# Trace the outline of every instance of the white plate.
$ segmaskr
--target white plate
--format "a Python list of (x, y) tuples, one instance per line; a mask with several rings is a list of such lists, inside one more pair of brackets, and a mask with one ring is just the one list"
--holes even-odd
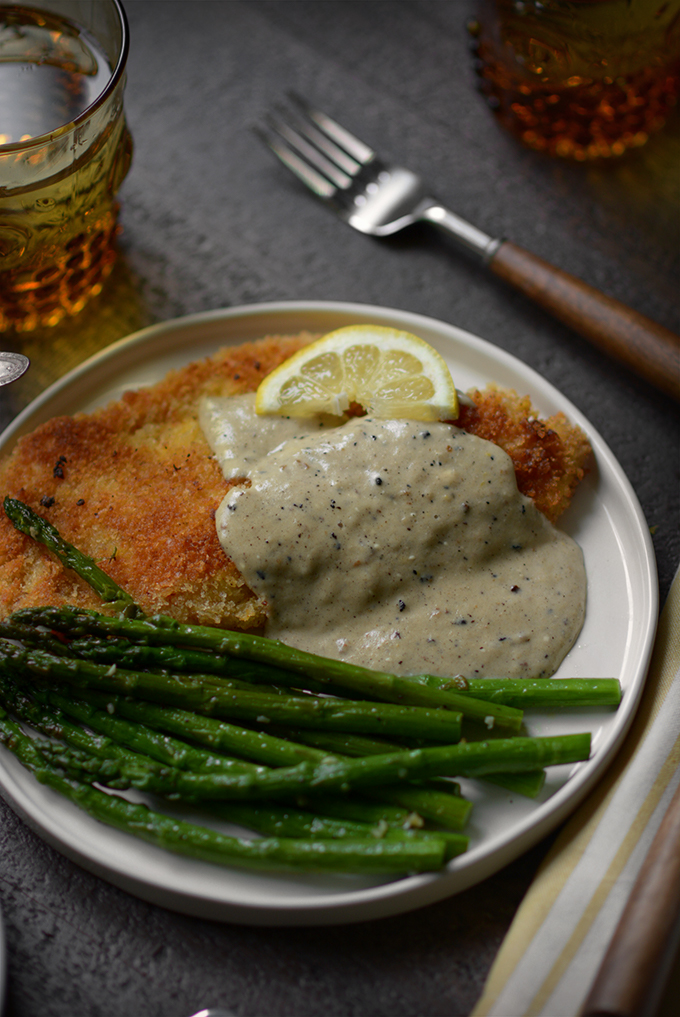
[(217, 348), (274, 333), (323, 332), (355, 322), (370, 322), (404, 329), (421, 336), (442, 352), (460, 389), (493, 381), (529, 395), (542, 415), (561, 410), (584, 428), (595, 450), (596, 467), (583, 484), (561, 524), (583, 548), (589, 582), (587, 616), (581, 635), (557, 675), (620, 678), (625, 694), (619, 710), (580, 710), (528, 716), (529, 733), (539, 735), (591, 730), (594, 752), (589, 762), (551, 769), (544, 793), (534, 802), (485, 785), (461, 782), (476, 804), (469, 827), (470, 849), (441, 872), (388, 881), (346, 876), (266, 875), (197, 862), (162, 851), (97, 822), (33, 778), (4, 748), (0, 754), (0, 787), (13, 806), (47, 842), (94, 873), (148, 901), (196, 916), (261, 925), (302, 925), (340, 923), (395, 914), (445, 898), (472, 885), (501, 868), (538, 841), (567, 816), (601, 776), (628, 729), (640, 698), (654, 636), (657, 612), (657, 581), (650, 535), (635, 494), (611, 452), (579, 411), (539, 375), (504, 351), (456, 327), (411, 313), (362, 305), (315, 302), (287, 302), (234, 308), (198, 314), (153, 326), (111, 346), (54, 384), (27, 408), (0, 437), (0, 453), (11, 450), (18, 437), (54, 415), (92, 409), (129, 388), (156, 381), (169, 369), (214, 352)]

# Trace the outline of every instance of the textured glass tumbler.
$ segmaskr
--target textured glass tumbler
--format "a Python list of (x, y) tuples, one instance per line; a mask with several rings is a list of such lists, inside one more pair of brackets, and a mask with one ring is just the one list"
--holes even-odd
[(478, 16), (468, 23), (480, 90), (501, 123), (531, 148), (578, 161), (619, 156), (628, 149), (645, 144), (650, 134), (662, 127), (680, 92), (680, 0), (480, 0)]
[(129, 169), (133, 145), (123, 114), (123, 96), (128, 45), (127, 21), (119, 0), (63, 0), (43, 0), (38, 4), (0, 5), (0, 330), (30, 331), (41, 326), (50, 326), (81, 310), (88, 300), (99, 292), (115, 261), (114, 241), (117, 230), (117, 191)]

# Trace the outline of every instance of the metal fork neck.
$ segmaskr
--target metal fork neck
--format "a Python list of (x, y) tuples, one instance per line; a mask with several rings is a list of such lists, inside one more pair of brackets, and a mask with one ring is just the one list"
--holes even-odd
[(424, 206), (419, 212), (422, 219), (435, 225), (448, 235), (454, 238), (460, 246), (470, 253), (476, 256), (485, 264), (491, 260), (501, 244), (502, 240), (491, 237), (473, 225), (439, 204), (433, 202)]

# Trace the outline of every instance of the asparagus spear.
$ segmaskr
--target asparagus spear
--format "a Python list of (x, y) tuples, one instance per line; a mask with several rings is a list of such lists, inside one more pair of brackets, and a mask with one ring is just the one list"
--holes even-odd
[(317, 765), (303, 763), (291, 768), (281, 768), (262, 775), (214, 775), (215, 788), (208, 789), (206, 782), (211, 778), (196, 777), (197, 782), (202, 782), (206, 795), (235, 800), (245, 800), (263, 797), (277, 798), (298, 792), (345, 791), (384, 784), (413, 781), (435, 776), (480, 776), (501, 771), (524, 772), (544, 766), (580, 761), (588, 758), (590, 750), (590, 733), (542, 738), (519, 737), (486, 742), (469, 742), (458, 745), (433, 747), (356, 759), (324, 762)]
[[(378, 789), (365, 789), (364, 793), (382, 800), (406, 806), (419, 813), (427, 819), (432, 820), (447, 828), (458, 830), (466, 825), (473, 803), (461, 796), (459, 783), (443, 779), (436, 787), (421, 784), (411, 787), (396, 787), (382, 786)], [(330, 753), (336, 758), (356, 757), (404, 751), (405, 746), (381, 740), (337, 732), (325, 732), (294, 730), (288, 733), (293, 741), (321, 749), (324, 756)]]
[(238, 683), (239, 687), (256, 686), (260, 692), (271, 689), (298, 689), (302, 687), (308, 692), (331, 694), (346, 698), (346, 690), (318, 682), (310, 678), (269, 665), (225, 656), (220, 656), (201, 650), (193, 650), (172, 645), (148, 645), (136, 644), (124, 638), (109, 637), (105, 639), (85, 638), (72, 640), (69, 644), (70, 655), (100, 663), (115, 663), (119, 666), (133, 670), (165, 670), (182, 673), (215, 675)]
[(390, 827), (385, 821), (372, 823), (350, 819), (343, 820), (287, 805), (266, 802), (257, 804), (231, 802), (227, 803), (211, 803), (208, 810), (210, 815), (268, 836), (309, 837), (314, 839), (372, 837), (382, 839), (392, 829), (397, 835), (408, 832), (396, 826)]
[[(134, 644), (124, 639), (66, 639), (41, 627), (20, 624), (10, 618), (0, 621), (0, 639), (19, 641), (27, 648), (44, 651), (54, 656), (105, 664), (128, 670), (148, 670), (166, 674), (172, 673), (172, 663), (178, 655), (182, 663), (182, 651), (171, 646), (151, 647)], [(237, 661), (227, 660), (229, 666), (222, 675), (217, 668), (210, 669), (212, 655), (200, 651), (190, 652), (191, 663), (196, 665), (195, 669), (185, 668), (192, 678), (209, 682), (219, 680), (221, 686), (235, 690), (281, 695), (291, 695), (291, 674), (272, 668), (268, 669), (260, 665), (253, 665), (253, 670), (259, 671), (259, 681), (252, 681), (247, 661), (243, 666)], [(311, 686), (305, 690), (300, 689), (300, 681), (299, 676), (292, 694), (301, 696), (312, 690)], [(271, 680), (284, 675), (284, 682), (277, 685), (265, 684), (264, 677)], [(207, 665), (206, 673), (202, 673), (200, 665)]]
[[(333, 795), (311, 795), (297, 794), (294, 799), (295, 805), (302, 809), (314, 809), (325, 816), (371, 824), (383, 823), (390, 827), (419, 830), (424, 828), (425, 822), (422, 816), (401, 806), (370, 800), (361, 796)], [(232, 803), (219, 803), (220, 807)], [(210, 808), (214, 807), (215, 803), (210, 803)]]
[[(381, 786), (378, 790), (365, 789), (365, 794), (378, 796), (382, 800), (409, 806), (426, 818), (434, 821), (450, 829), (461, 829), (466, 825), (473, 803), (460, 795), (460, 785), (449, 780), (440, 782), (438, 787), (420, 785), (413, 788)], [(406, 746), (344, 733), (294, 730), (289, 734), (294, 741), (314, 746), (331, 753), (337, 758), (373, 755), (403, 751)]]
[[(305, 730), (295, 730), (287, 733), (294, 741), (307, 745), (311, 745), (338, 754), (350, 756), (374, 755), (401, 749), (405, 746), (387, 742), (383, 739), (372, 739), (347, 733)], [(545, 784), (545, 773), (542, 769), (526, 773), (488, 774), (482, 780), (534, 799)], [(438, 819), (437, 814), (429, 807), (434, 805), (434, 798), (430, 803), (420, 802), (424, 815), (431, 819)], [(448, 781), (450, 794), (457, 788), (458, 794), (460, 788)]]
[(75, 685), (128, 693), (192, 708), (197, 711), (224, 717), (261, 723), (276, 722), (306, 727), (379, 733), (412, 735), (440, 741), (455, 742), (460, 736), (460, 715), (447, 710), (432, 710), (421, 707), (365, 703), (332, 698), (292, 697), (229, 689), (216, 679), (149, 672), (135, 672), (52, 655), (40, 650), (27, 650), (0, 639), (0, 663), (46, 678), (62, 680)]
[(421, 683), (418, 676), (401, 677), (322, 657), (289, 646), (277, 640), (203, 626), (182, 624), (164, 616), (137, 619), (105, 616), (94, 612), (70, 608), (41, 608), (19, 610), (10, 617), (20, 624), (39, 625), (71, 635), (98, 634), (106, 636), (124, 636), (131, 641), (159, 645), (181, 645), (210, 651), (218, 655), (270, 664), (314, 680), (325, 686), (344, 688), (385, 702), (443, 708), (461, 713), (472, 721), (515, 733), (520, 731), (523, 713), (515, 708), (476, 699), (468, 694), (450, 690), (445, 679), (428, 675), (428, 683)]
[(531, 798), (536, 798), (544, 787), (546, 778), (546, 774), (543, 768), (522, 773), (499, 773), (488, 775), (483, 779), (488, 782), (515, 793)]
[[(263, 732), (240, 727), (212, 717), (203, 716), (180, 708), (159, 705), (114, 694), (108, 695), (91, 690), (79, 689), (79, 698), (98, 709), (160, 731), (167, 732), (200, 744), (222, 753), (231, 754), (269, 766), (291, 766), (303, 761), (319, 761), (328, 754)], [(65, 703), (63, 708), (69, 713), (70, 707)]]
[(274, 727), (271, 732), (285, 739), (310, 746), (331, 754), (355, 757), (360, 756), (381, 754), (394, 751), (400, 751), (407, 747), (411, 748), (419, 746), (388, 741), (382, 738), (371, 738), (349, 732), (321, 731), (306, 729), (282, 728)]
[(34, 742), (0, 708), (0, 739), (40, 781), (62, 794), (96, 819), (171, 851), (210, 862), (253, 868), (303, 869), (324, 871), (402, 874), (410, 872), (435, 871), (443, 865), (447, 848), (443, 841), (436, 837), (389, 840), (372, 838), (315, 840), (272, 837), (252, 840), (225, 836), (209, 828), (196, 825), (158, 812), (65, 777), (45, 760)]
[(3, 503), (5, 512), (15, 528), (48, 547), (60, 560), (64, 566), (77, 572), (97, 593), (105, 603), (132, 617), (141, 615), (141, 611), (129, 594), (120, 587), (98, 566), (94, 560), (63, 539), (56, 528), (46, 520), (35, 513), (26, 505), (20, 501), (6, 496)]
[[(245, 801), (288, 798), (297, 794), (311, 794), (328, 791), (345, 793), (352, 790), (411, 781), (437, 775), (477, 776), (504, 769), (521, 772), (543, 765), (573, 762), (585, 759), (589, 756), (590, 734), (579, 734), (544, 738), (518, 738), (415, 750), (350, 760), (330, 760), (317, 764), (308, 763), (256, 773), (222, 773), (200, 774), (176, 770), (171, 775), (171, 793), (192, 801), (208, 800)], [(115, 779), (121, 783), (128, 779), (133, 787), (137, 776), (133, 768), (129, 774), (122, 769)], [(151, 778), (143, 773), (143, 789), (150, 789)]]
[[(169, 645), (153, 646), (133, 643), (123, 637), (60, 639), (44, 628), (19, 623), (14, 616), (0, 622), (0, 637), (21, 641), (27, 647), (41, 649), (59, 656), (67, 656), (99, 663), (115, 664), (123, 669), (178, 672), (211, 678), (217, 676), (232, 687), (252, 691), (254, 686), (260, 691), (275, 693), (291, 689), (299, 690), (303, 683), (298, 675), (265, 665), (218, 656), (201, 650), (190, 650)], [(329, 688), (311, 680), (304, 680), (305, 691), (329, 693)], [(336, 690), (341, 697), (347, 694), (341, 690)]]
[(435, 838), (445, 843), (444, 862), (468, 850), (469, 838), (458, 833), (390, 827), (386, 824), (372, 825), (356, 821), (340, 820), (296, 809), (269, 804), (265, 806), (255, 806), (242, 803), (215, 804), (210, 810), (211, 814), (268, 836), (321, 839), (334, 838), (374, 838), (388, 841)]
[[(302, 758), (320, 760), (324, 753), (303, 753), (299, 742), (310, 743), (338, 754), (366, 754), (397, 750), (400, 746), (352, 735), (332, 732), (298, 731), (294, 734), (296, 745), (285, 739), (271, 740), (271, 736), (223, 724), (181, 711), (176, 712), (149, 704), (128, 703), (113, 696), (117, 704), (114, 708), (119, 712), (124, 711), (136, 721), (155, 711), (156, 726), (169, 728), (185, 736), (197, 738), (197, 725), (212, 744), (218, 731), (221, 739), (220, 747), (271, 765), (293, 765)], [(388, 790), (393, 799), (452, 829), (462, 829), (472, 805), (462, 799), (451, 801), (450, 794), (436, 793), (432, 790), (396, 788)], [(514, 774), (488, 775), (488, 780), (516, 792), (535, 797), (543, 785), (545, 777), (542, 771), (532, 774)], [(73, 713), (77, 704), (61, 699), (61, 708)], [(111, 698), (102, 697), (98, 706), (105, 709), (114, 705)], [(85, 715), (81, 712), (76, 714), (85, 720)], [(101, 720), (108, 720), (105, 713)], [(381, 789), (380, 797), (386, 797)]]
[[(446, 829), (458, 831), (465, 828), (473, 808), (473, 802), (455, 791), (456, 785), (451, 781), (452, 791), (421, 785), (381, 785), (375, 788), (367, 787), (361, 790), (365, 796), (384, 802), (409, 807), (416, 813)], [(446, 782), (441, 780), (442, 785)]]
[(519, 707), (523, 709), (534, 707), (571, 707), (618, 706), (621, 700), (621, 689), (620, 682), (614, 678), (584, 679), (569, 678), (557, 679), (505, 679), (484, 678), (468, 680), (466, 692), (476, 698)]
[[(303, 744), (325, 749), (337, 755), (357, 756), (372, 755), (403, 749), (403, 745), (387, 742), (383, 739), (372, 739), (348, 733), (306, 730), (294, 730), (286, 733), (286, 737)], [(526, 773), (487, 774), (483, 780), (527, 797), (536, 798), (545, 784), (545, 770), (537, 770)], [(427, 818), (450, 825), (452, 821), (451, 810), (458, 811), (459, 806), (447, 802), (447, 799), (455, 789), (459, 793), (460, 787), (448, 781), (451, 785), (445, 799), (440, 788), (438, 801), (436, 789), (419, 788), (419, 810)], [(405, 802), (409, 792), (405, 789), (396, 789), (401, 801)], [(381, 797), (385, 797), (387, 789), (381, 788)], [(469, 802), (468, 810), (470, 812), (473, 804)]]

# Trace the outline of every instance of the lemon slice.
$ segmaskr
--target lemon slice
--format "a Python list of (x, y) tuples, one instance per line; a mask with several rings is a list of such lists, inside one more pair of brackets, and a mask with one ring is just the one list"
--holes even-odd
[(256, 413), (308, 417), (320, 414), (343, 415), (354, 402), (372, 416), (385, 419), (409, 419), (427, 421), (456, 419), (458, 415), (458, 398), (450, 372), (441, 355), (422, 339), (407, 332), (369, 324), (360, 324), (337, 329), (295, 353), (262, 381), (256, 393)]

